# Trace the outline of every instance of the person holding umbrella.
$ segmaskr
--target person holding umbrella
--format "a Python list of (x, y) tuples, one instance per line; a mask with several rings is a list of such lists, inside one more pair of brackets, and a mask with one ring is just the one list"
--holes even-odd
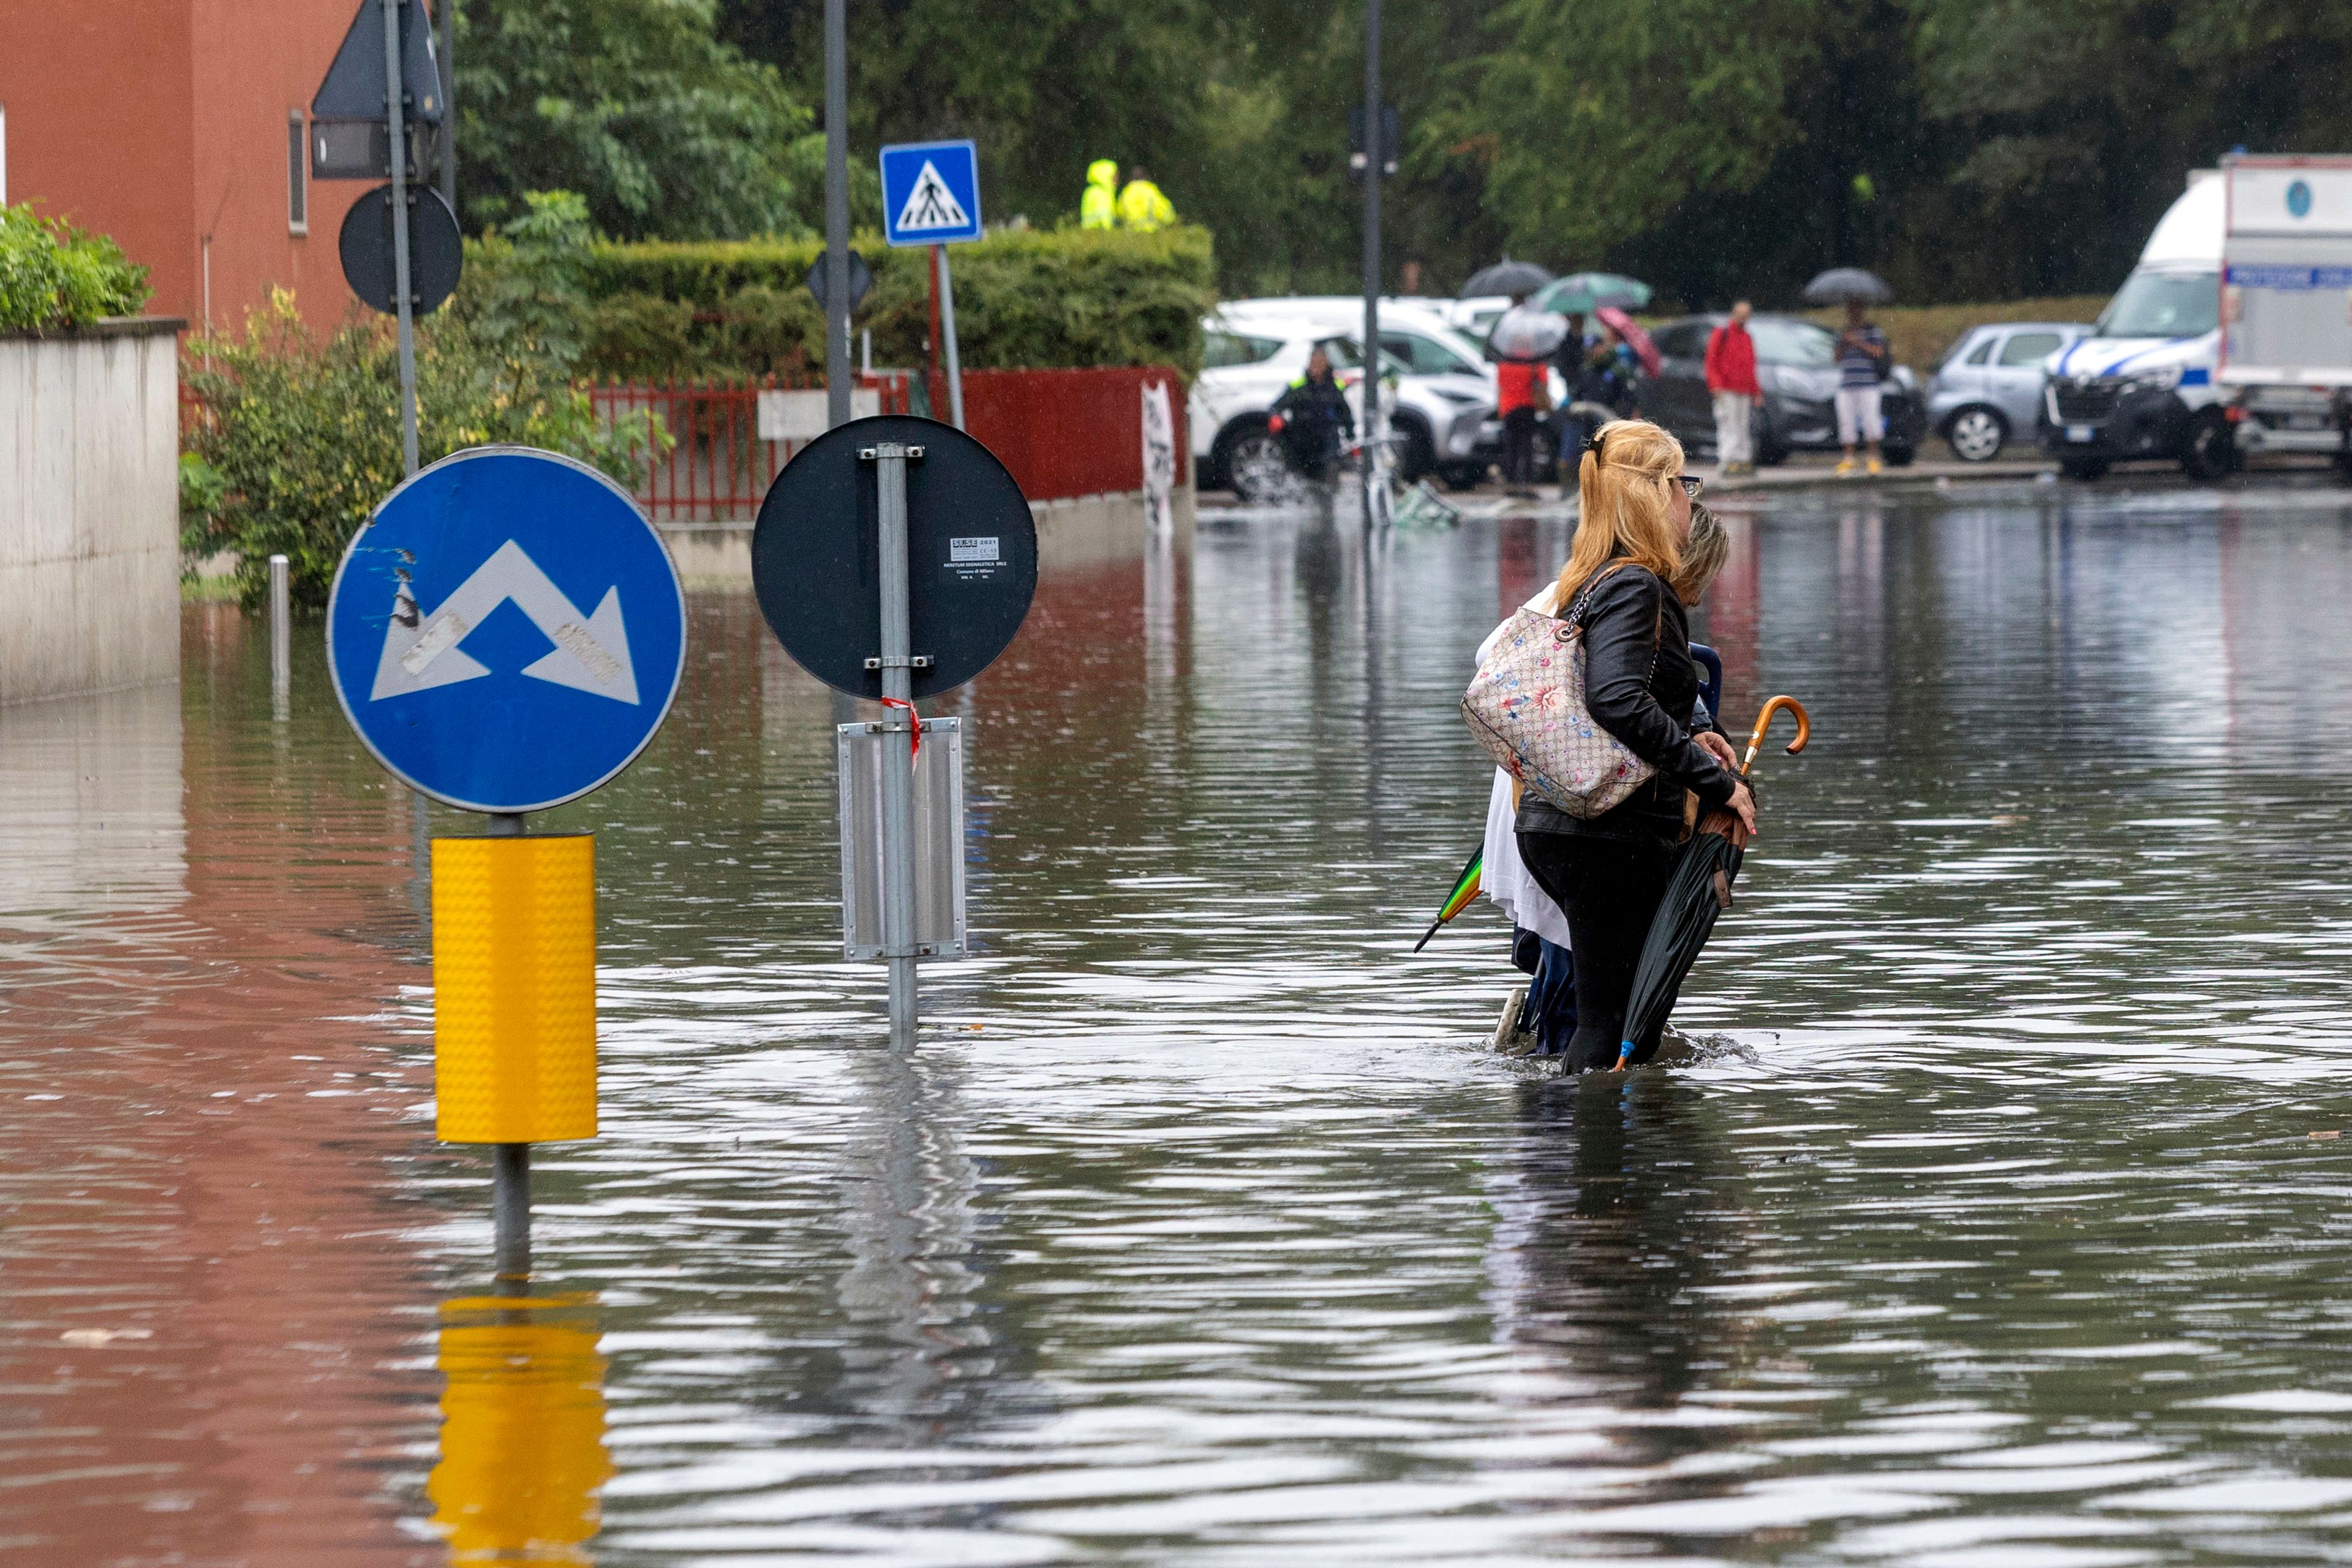
[(1731, 742), (1716, 728), (1691, 729), (1699, 682), (1689, 650), (1687, 611), (1709, 584), (1695, 578), (1689, 543), (1696, 479), (1685, 473), (1683, 449), (1669, 433), (1648, 422), (1619, 420), (1598, 429), (1580, 461), (1580, 519), (1553, 597), (1583, 633), (1586, 706), (1594, 721), (1656, 773), (1621, 804), (1594, 817), (1573, 816), (1528, 790), (1515, 818), (1515, 836), (1528, 874), (1565, 910), (1574, 959), (1577, 1026), (1567, 1046), (1566, 1069), (1574, 1072), (1615, 1066), (1641, 952), (1675, 868), (1690, 795), (1705, 809), (1727, 808), (1743, 842), (1755, 830), (1755, 797), (1734, 773)]
[(1533, 495), (1535, 431), (1551, 405), (1549, 377), (1544, 359), (1555, 350), (1568, 329), (1564, 319), (1555, 314), (1527, 310), (1524, 295), (1515, 295), (1510, 308), (1490, 331), (1489, 342), (1496, 356), (1497, 410), (1503, 425), (1503, 478), (1510, 494), (1524, 499)]
[(1873, 476), (1882, 471), (1880, 444), (1885, 433), (1881, 384), (1892, 369), (1891, 351), (1884, 332), (1866, 319), (1866, 305), (1890, 301), (1893, 290), (1874, 274), (1859, 268), (1835, 268), (1817, 275), (1806, 287), (1803, 297), (1809, 303), (1843, 306), (1847, 321), (1833, 351), (1840, 378), (1833, 402), (1843, 456), (1836, 473), (1849, 477), (1856, 471), (1855, 449), (1858, 443), (1868, 446), (1867, 469)]

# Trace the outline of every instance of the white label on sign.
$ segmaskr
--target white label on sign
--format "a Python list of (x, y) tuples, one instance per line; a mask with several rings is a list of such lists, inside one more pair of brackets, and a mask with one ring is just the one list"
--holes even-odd
[(914, 186), (898, 216), (896, 228), (903, 233), (966, 228), (971, 221), (939, 173), (934, 163), (927, 157)]
[(992, 563), (1000, 562), (1000, 540), (998, 536), (954, 538), (950, 539), (950, 564), (980, 563)]
[[(758, 438), (769, 441), (807, 441), (824, 434), (828, 426), (828, 395), (823, 388), (813, 390), (770, 390), (758, 394)], [(856, 419), (880, 414), (880, 391), (876, 388), (853, 388), (851, 414)]]

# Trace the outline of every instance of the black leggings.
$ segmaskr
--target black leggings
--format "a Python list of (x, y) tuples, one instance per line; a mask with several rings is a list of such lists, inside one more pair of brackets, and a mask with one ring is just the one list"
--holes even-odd
[(1533, 406), (1511, 409), (1503, 418), (1503, 479), (1507, 484), (1523, 485), (1534, 482), (1534, 436), (1540, 416)]
[[(1675, 865), (1676, 847), (1656, 842), (1630, 842), (1539, 830), (1517, 835), (1522, 859), (1538, 885), (1559, 903), (1568, 919), (1573, 955), (1577, 1027), (1567, 1047), (1567, 1071), (1612, 1068), (1619, 1056), (1626, 1011), (1640, 953)], [(1656, 1053), (1657, 1037), (1637, 1042), (1633, 1060), (1646, 1061)]]

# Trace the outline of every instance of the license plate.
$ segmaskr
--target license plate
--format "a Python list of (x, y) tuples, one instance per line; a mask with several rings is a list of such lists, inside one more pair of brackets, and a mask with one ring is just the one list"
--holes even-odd
[(2065, 437), (2069, 442), (2086, 443), (2095, 439), (2095, 432), (2094, 426), (2079, 425), (2071, 425), (2066, 427)]
[(2297, 414), (2289, 416), (2286, 421), (2287, 427), (2295, 430), (2318, 430), (2326, 427), (2325, 416), (2315, 414)]

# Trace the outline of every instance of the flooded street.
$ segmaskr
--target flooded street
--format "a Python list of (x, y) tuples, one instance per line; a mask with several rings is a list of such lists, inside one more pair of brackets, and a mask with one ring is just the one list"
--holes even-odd
[[(1409, 953), (1479, 834), (1491, 775), (1454, 711), (1478, 641), (1564, 559), (1566, 519), (1513, 519), (1365, 542), (1352, 520), (1204, 511), (1192, 555), (1050, 574), (1020, 642), (939, 711), (967, 718), (973, 963), (926, 969), (919, 1051), (882, 1049), (881, 967), (841, 961), (832, 697), (777, 649), (749, 593), (697, 595), (679, 705), (633, 771), (532, 827), (597, 833), (603, 1136), (538, 1150), (537, 1311), (492, 1304), (485, 1156), (433, 1142), (431, 979), (417, 805), (360, 749), (305, 629), (287, 718), (272, 717), (265, 623), (215, 605), (185, 610), (182, 687), (0, 710), (0, 1558), (47, 1568), (373, 1568), (499, 1560), (627, 1565), (1649, 1562), (2084, 1567), (2352, 1559), (2352, 908), (2342, 768), (2352, 752), (2352, 510), (2335, 489), (2016, 487), (1727, 498), (1735, 552), (1702, 624), (1728, 667), (1728, 728), (1784, 690), (1811, 709), (1811, 749), (1759, 762), (1764, 830), (1675, 1020), (1695, 1043), (1666, 1068), (1570, 1081), (1491, 1054), (1508, 931), (1486, 903)], [(484, 1555), (505, 1514), (532, 1519), (541, 1555)]]

